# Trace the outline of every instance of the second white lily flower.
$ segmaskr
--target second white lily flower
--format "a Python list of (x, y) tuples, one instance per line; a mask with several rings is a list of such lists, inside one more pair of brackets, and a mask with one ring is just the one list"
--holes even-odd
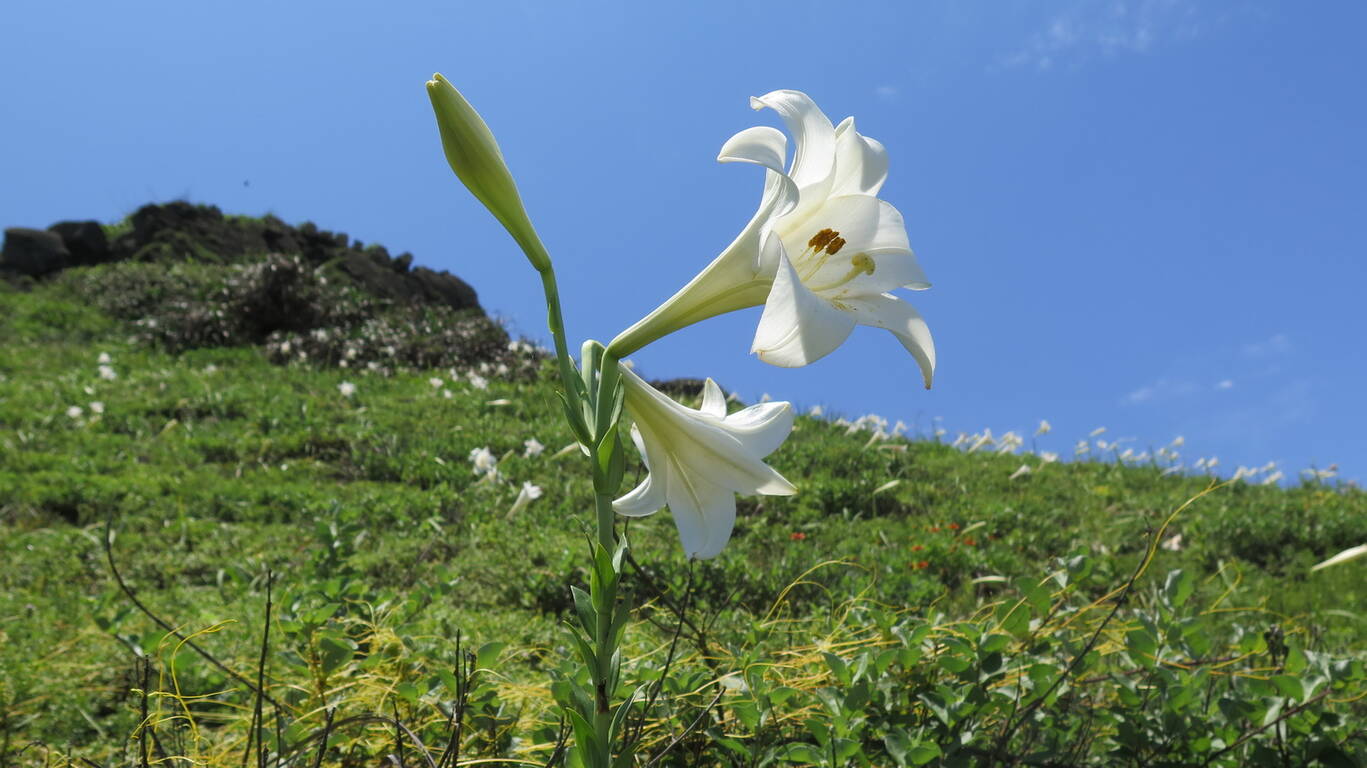
[(767, 402), (727, 415), (725, 395), (710, 377), (705, 383), (701, 410), (691, 409), (670, 399), (623, 366), (621, 371), (625, 392), (625, 407), (634, 422), (632, 436), (649, 473), (641, 484), (612, 504), (616, 512), (628, 516), (646, 516), (668, 505), (686, 553), (690, 558), (707, 559), (718, 555), (732, 534), (736, 511), (735, 494), (791, 495), (797, 489), (762, 460), (780, 446), (791, 432), (795, 413), (788, 402)]

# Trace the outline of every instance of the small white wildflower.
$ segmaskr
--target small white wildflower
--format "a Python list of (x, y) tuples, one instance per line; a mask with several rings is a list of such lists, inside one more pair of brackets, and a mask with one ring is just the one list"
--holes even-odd
[(951, 447), (957, 448), (965, 444), (969, 440), (969, 436), (965, 433), (959, 432), (955, 440), (951, 443)]
[(1086, 440), (1079, 440), (1075, 446), (1075, 454), (1079, 455), (1089, 453), (1091, 449), (1090, 443)]
[[(892, 434), (895, 436), (899, 436), (907, 432), (910, 428), (908, 424), (901, 420), (898, 420), (893, 427)], [(943, 432), (943, 429), (938, 431)]]
[(1177, 533), (1160, 543), (1160, 547), (1165, 550), (1175, 552), (1183, 550), (1183, 537), (1181, 533)]
[(520, 511), (525, 508), (534, 500), (540, 498), (543, 494), (542, 489), (528, 481), (525, 480), (514, 503), (507, 514), (506, 518), (511, 518)]
[(1046, 420), (1041, 420), (1034, 435), (1037, 437), (1049, 433), (1052, 428), (1050, 423)]
[(1259, 469), (1260, 472), (1265, 473), (1270, 472), (1276, 468), (1276, 461), (1269, 461)]
[(212, 374), (218, 372), (218, 367), (213, 364), (207, 364), (203, 369), (203, 373), (208, 374)]
[(1023, 464), (1009, 476), (1008, 480), (1015, 480), (1018, 478), (1030, 473), (1032, 470), (1028, 465)]
[(1219, 458), (1216, 456), (1211, 456), (1207, 461), (1207, 465), (1206, 465), (1208, 469), (1214, 469), (1219, 463)]
[(1312, 567), (1310, 571), (1316, 571), (1324, 568), (1338, 565), (1358, 559), (1367, 556), (1367, 543), (1347, 549)]
[(118, 375), (112, 367), (108, 365), (100, 365), (98, 369), (99, 378), (109, 381), (117, 379)]
[(351, 398), (355, 394), (356, 390), (356, 386), (352, 383), (348, 381), (343, 381), (338, 386), (338, 390), (343, 397)]
[(97, 364), (104, 365), (111, 363), (111, 359), (110, 355), (106, 352), (101, 352), (97, 359)]
[(894, 488), (900, 484), (902, 480), (896, 479), (887, 482), (874, 489), (871, 495), (876, 495)]
[(66, 415), (71, 419), (75, 420), (79, 419), (83, 416), (84, 412), (82, 408), (78, 406), (71, 406), (66, 411)]
[(1040, 452), (1038, 455), (1042, 462), (1046, 464), (1055, 462), (1059, 460), (1059, 454), (1053, 452), (1049, 452)]
[(759, 402), (762, 403), (766, 403), (772, 401), (772, 396), (768, 392), (764, 392), (760, 397)]
[(428, 380), (429, 385), (435, 389), (439, 389), (443, 387), (444, 383), (444, 380), (438, 377), (433, 377)]
[(474, 474), (492, 478), (497, 476), (497, 468), (498, 460), (488, 447), (474, 448), (469, 452), (469, 460), (472, 464)]
[(948, 432), (943, 428), (936, 428), (934, 431), (934, 437), (939, 438), (944, 436)]
[(1206, 464), (1206, 458), (1202, 457), (1196, 460), (1194, 464), (1194, 468), (1199, 470), (1205, 468)]
[(1093, 430), (1089, 433), (1089, 437), (1096, 437), (1106, 432), (1107, 427), (1099, 427)]
[(453, 393), (447, 389), (442, 389), (442, 396), (446, 399), (453, 399)]
[(101, 401), (93, 401), (89, 403), (89, 408), (92, 413), (99, 415), (104, 413), (105, 409), (104, 403)]
[(1007, 431), (997, 442), (998, 454), (1013, 453), (1023, 446), (1024, 442), (1023, 438), (1013, 431)]
[(981, 435), (977, 435), (975, 440), (968, 449), (967, 453), (973, 453), (987, 445), (994, 443), (994, 438), (990, 429), (985, 429)]
[(468, 375), (468, 379), (470, 384), (477, 389), (482, 390), (487, 390), (488, 386), (488, 380), (484, 377), (471, 371)]
[(818, 418), (824, 415), (824, 408), (819, 404), (811, 407), (808, 412), (809, 417)]
[(1184, 436), (1179, 435), (1170, 443), (1171, 447), (1175, 447), (1174, 448), (1183, 446), (1185, 442)]
[(510, 370), (508, 366), (503, 363), (499, 363), (495, 368), (495, 372), (498, 376), (505, 377), (509, 374)]
[(541, 455), (545, 449), (544, 445), (534, 438), (531, 438), (524, 441), (524, 457), (533, 458)]
[(1261, 482), (1262, 485), (1271, 485), (1278, 482), (1284, 478), (1283, 472), (1279, 471), (1275, 471), (1264, 478)]

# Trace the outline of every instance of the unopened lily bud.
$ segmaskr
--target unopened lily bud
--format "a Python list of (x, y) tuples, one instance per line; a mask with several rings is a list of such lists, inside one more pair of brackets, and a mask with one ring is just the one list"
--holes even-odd
[(474, 195), (503, 225), (522, 249), (537, 270), (544, 271), (550, 267), (550, 260), (526, 213), (513, 179), (495, 139), (485, 122), (464, 97), (439, 73), (426, 84), (436, 117), (446, 158), (457, 176)]

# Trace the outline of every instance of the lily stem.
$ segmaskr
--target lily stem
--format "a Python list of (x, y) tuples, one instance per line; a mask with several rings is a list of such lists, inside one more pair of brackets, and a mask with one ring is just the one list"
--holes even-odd
[(582, 395), (582, 386), (576, 373), (574, 363), (569, 354), (557, 283), (553, 267), (547, 263), (544, 269), (538, 270), (542, 281), (547, 308), (547, 323), (552, 336), (562, 384), (567, 402), (576, 405), (570, 412), (579, 413), (578, 403)]

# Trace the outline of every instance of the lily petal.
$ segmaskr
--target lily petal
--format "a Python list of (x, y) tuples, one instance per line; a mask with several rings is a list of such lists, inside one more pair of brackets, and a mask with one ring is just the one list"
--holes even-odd
[(734, 135), (723, 144), (718, 157), (718, 162), (748, 162), (757, 164), (779, 173), (784, 173), (786, 158), (787, 138), (782, 132), (769, 126), (755, 126), (743, 130)]
[(690, 558), (709, 559), (720, 553), (733, 531), (736, 508), (735, 493), (694, 474), (689, 475), (679, 472), (681, 480), (670, 495), (669, 506), (685, 552)]
[(889, 164), (886, 150), (880, 142), (860, 134), (855, 130), (854, 118), (849, 117), (836, 128), (835, 149), (836, 173), (830, 193), (833, 196), (849, 194), (862, 194), (876, 196), (886, 180)]
[(648, 471), (647, 477), (634, 489), (613, 502), (613, 509), (620, 514), (632, 517), (648, 516), (665, 506), (667, 480), (665, 474), (657, 474), (653, 467), (638, 426), (633, 425), (631, 431), (633, 441)]
[(708, 377), (704, 383), (702, 397), (701, 412), (721, 419), (726, 418), (726, 399), (720, 388), (712, 378)]
[(931, 388), (935, 366), (935, 351), (932, 337), (924, 320), (912, 306), (891, 294), (841, 299), (860, 324), (883, 328), (892, 332), (915, 359), (922, 373), (926, 389)]
[[(786, 439), (792, 429), (795, 414), (791, 404), (784, 402), (768, 402), (749, 407), (725, 418), (726, 428), (745, 446), (746, 450), (756, 456), (765, 457), (774, 452)], [(791, 489), (788, 493), (796, 492), (796, 488), (789, 484)]]
[[(794, 138), (796, 149), (790, 175), (799, 188), (805, 189), (810, 186), (825, 186), (829, 184), (835, 161), (835, 132), (830, 120), (806, 93), (792, 90), (777, 90), (760, 97), (751, 97), (751, 107), (757, 110), (767, 107), (775, 110), (784, 121)], [(825, 196), (824, 188), (821, 197)]]
[(751, 351), (763, 361), (781, 367), (797, 367), (806, 365), (830, 353), (849, 336), (855, 326), (855, 319), (818, 296), (804, 285), (786, 256), (782, 257), (753, 342)]

